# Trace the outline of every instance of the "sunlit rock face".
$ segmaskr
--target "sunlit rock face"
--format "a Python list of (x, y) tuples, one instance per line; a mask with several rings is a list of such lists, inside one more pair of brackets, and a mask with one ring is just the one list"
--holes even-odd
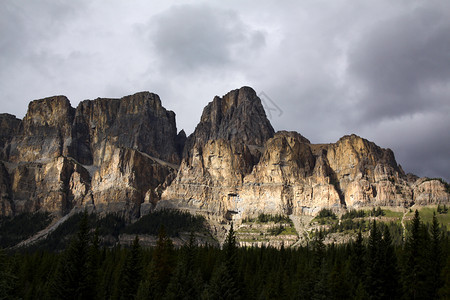
[(64, 214), (73, 208), (88, 205), (100, 211), (121, 211), (134, 216), (139, 215), (141, 203), (147, 198), (149, 203), (153, 203), (159, 199), (161, 186), (167, 185), (166, 180), (173, 179), (185, 140), (182, 135), (177, 135), (174, 113), (165, 109), (157, 95), (147, 92), (142, 92), (119, 99), (105, 99), (87, 100), (80, 103), (76, 109), (71, 107), (69, 100), (63, 96), (58, 96), (32, 101), (23, 120), (18, 120), (13, 116), (4, 114), (0, 115), (0, 146), (2, 163), (0, 167), (0, 212), (4, 215), (41, 210)]
[(199, 124), (193, 134), (188, 137), (181, 166), (176, 178), (163, 193), (159, 207), (175, 207), (228, 217), (237, 218), (256, 215), (260, 213), (313, 214), (325, 207), (338, 209), (343, 207), (352, 208), (371, 206), (396, 206), (407, 207), (415, 203), (422, 204), (448, 203), (448, 193), (443, 183), (436, 180), (424, 185), (413, 176), (407, 176), (396, 162), (393, 152), (355, 135), (345, 136), (335, 143), (318, 145), (310, 143), (308, 139), (295, 132), (280, 132), (274, 133), (255, 93), (249, 88), (241, 88), (221, 97), (216, 97), (204, 110)]
[(157, 95), (147, 92), (143, 92), (117, 99), (84, 100), (74, 109), (66, 97), (58, 96), (32, 101), (23, 120), (7, 114), (0, 114), (0, 215), (6, 215), (43, 210), (63, 215), (75, 208), (89, 207), (98, 212), (120, 212), (132, 218), (150, 209), (170, 207), (202, 213), (212, 218), (238, 219), (263, 213), (280, 214), (314, 214), (324, 207), (335, 209), (374, 206), (401, 206), (449, 203), (448, 185), (438, 180), (422, 178), (405, 173), (397, 163), (393, 152), (355, 135), (344, 136), (334, 144), (314, 144), (297, 132), (280, 131), (275, 133), (254, 90), (248, 87), (243, 87), (216, 98), (204, 108), (199, 124), (188, 138), (183, 131), (177, 132), (174, 113), (165, 109)]

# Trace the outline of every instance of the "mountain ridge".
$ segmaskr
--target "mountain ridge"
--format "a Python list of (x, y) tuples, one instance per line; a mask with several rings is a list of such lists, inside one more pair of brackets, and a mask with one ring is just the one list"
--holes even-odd
[(220, 220), (227, 219), (236, 221), (262, 213), (295, 215), (314, 214), (322, 208), (341, 209), (368, 206), (395, 206), (408, 207), (414, 204), (441, 204), (449, 202), (449, 194), (444, 183), (437, 180), (425, 180), (406, 173), (397, 163), (393, 152), (355, 135), (347, 135), (330, 144), (314, 144), (297, 132), (275, 131), (267, 117), (260, 99), (251, 87), (241, 87), (220, 97), (216, 96), (204, 109), (199, 123), (192, 134), (187, 137), (183, 130), (177, 133), (175, 113), (164, 108), (158, 95), (148, 92), (141, 92), (118, 99), (99, 98), (83, 101), (74, 109), (65, 96), (54, 96), (30, 102), (28, 112), (22, 121), (9, 114), (0, 114), (0, 215), (9, 215), (40, 210), (49, 211), (61, 216), (76, 207), (86, 207), (98, 212), (120, 212), (134, 219), (149, 210), (169, 207), (188, 210)]

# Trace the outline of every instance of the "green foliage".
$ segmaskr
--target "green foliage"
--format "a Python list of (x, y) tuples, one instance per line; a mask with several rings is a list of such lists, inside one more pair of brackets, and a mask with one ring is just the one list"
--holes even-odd
[(248, 217), (243, 219), (242, 223), (251, 223), (255, 222), (262, 223), (267, 223), (271, 222), (276, 223), (284, 223), (288, 224), (293, 225), (293, 223), (291, 219), (287, 216), (286, 215), (278, 214), (275, 215), (262, 213), (263, 214), (259, 214), (257, 218), (250, 218)]
[(334, 220), (337, 219), (337, 215), (330, 209), (322, 208), (324, 209), (320, 210), (317, 216), (319, 218), (329, 218)]
[[(59, 298), (108, 299), (273, 299), (437, 299), (448, 299), (450, 294), (450, 240), (446, 227), (441, 226), (436, 215), (431, 226), (424, 226), (418, 211), (409, 225), (405, 239), (396, 240), (398, 224), (394, 222), (390, 223), (374, 222), (367, 226), (370, 231), (365, 239), (362, 231), (358, 230), (356, 239), (348, 244), (325, 244), (324, 231), (316, 231), (308, 246), (295, 248), (238, 248), (234, 228), (230, 229), (222, 249), (209, 246), (197, 246), (193, 234), (185, 246), (176, 250), (165, 230), (160, 230), (157, 246), (145, 249), (140, 247), (137, 238), (130, 248), (118, 246), (100, 249), (99, 242), (88, 216), (83, 215), (70, 244), (62, 252), (36, 251), (9, 253), (0, 253), (0, 299), (55, 299)], [(355, 223), (356, 219), (344, 219)]]
[(283, 232), (285, 228), (280, 224), (281, 225), (271, 227), (270, 229), (269, 227), (268, 233), (275, 236), (279, 235)]
[(232, 223), (224, 243), (223, 248), (223, 263), (217, 268), (211, 281), (211, 283), (207, 292), (212, 299), (241, 299), (242, 297), (241, 289), (238, 270), (237, 257), (238, 248), (237, 247), (235, 234)]
[[(60, 251), (66, 249), (69, 245), (71, 241), (77, 233), (78, 227), (83, 217), (87, 217), (87, 226), (94, 226), (91, 224), (95, 224), (96, 220), (96, 215), (86, 213), (80, 212), (75, 214), (69, 218), (52, 232), (48, 235), (46, 239), (40, 241), (35, 244), (28, 247), (28, 251), (31, 251), (39, 249), (50, 249), (53, 251)], [(92, 227), (88, 228), (89, 231)]]
[(207, 231), (204, 224), (205, 220), (204, 217), (196, 215), (196, 216), (190, 214), (186, 212), (182, 212), (177, 210), (162, 210), (158, 211), (152, 212), (142, 217), (134, 223), (129, 225), (122, 230), (123, 233), (132, 234), (145, 234), (154, 235), (158, 234), (160, 227), (164, 226), (167, 235), (173, 237), (178, 236), (180, 231), (188, 232), (192, 231), (203, 232)]
[[(125, 218), (118, 214), (108, 214), (104, 216), (100, 216), (96, 214), (87, 214), (90, 231), (98, 230), (99, 237), (109, 237), (103, 240), (103, 245), (108, 246), (113, 246), (118, 240), (119, 235), (123, 233), (135, 235), (140, 234), (157, 235), (162, 224), (165, 228), (168, 235), (172, 237), (177, 236), (181, 232), (191, 231), (198, 232), (209, 232), (205, 225), (205, 219), (201, 216), (195, 216), (188, 213), (174, 210), (163, 210), (152, 212), (142, 217), (135, 222), (127, 225)], [(81, 212), (73, 215), (48, 235), (46, 239), (42, 240), (35, 244), (28, 247), (28, 250), (32, 251), (38, 249), (64, 250), (69, 244), (71, 239), (76, 233), (77, 225), (83, 217), (83, 213)]]
[(284, 223), (291, 224), (292, 226), (293, 222), (292, 221), (288, 216), (279, 214), (274, 215), (268, 214), (260, 214), (257, 219), (258, 222), (263, 223), (273, 222), (276, 223)]
[(367, 225), (365, 220), (364, 219), (356, 221), (352, 219), (344, 219), (343, 221), (334, 223), (326, 232), (328, 233), (337, 232), (352, 231), (357, 232), (355, 231), (360, 230), (364, 232), (367, 231)]
[(63, 256), (59, 262), (51, 289), (52, 298), (57, 299), (93, 299), (95, 295), (94, 287), (91, 285), (92, 275), (96, 270), (91, 269), (92, 266), (89, 248), (90, 246), (89, 217), (86, 211), (80, 220), (79, 227), (76, 237), (71, 242), (69, 248), (64, 251)]
[(131, 248), (128, 252), (124, 263), (122, 266), (120, 274), (119, 287), (120, 299), (134, 299), (137, 295), (139, 284), (142, 278), (142, 260), (141, 249), (139, 243), (139, 238), (136, 236)]
[(13, 275), (11, 263), (13, 263), (0, 247), (0, 300), (7, 299), (14, 299), (14, 290), (17, 278)]
[(364, 218), (366, 215), (365, 211), (361, 210), (355, 210), (351, 209), (341, 216), (342, 221), (343, 220), (348, 219), (360, 218)]
[(20, 214), (14, 217), (0, 217), (0, 246), (5, 248), (13, 246), (22, 241), (32, 236), (38, 232), (45, 228), (51, 223), (52, 219), (50, 213), (46, 212), (38, 212), (34, 213), (26, 213)]
[(446, 205), (445, 204), (442, 206), (439, 204), (437, 208), (437, 212), (440, 214), (446, 214), (448, 213), (448, 209)]
[(327, 224), (332, 224), (336, 223), (337, 217), (337, 215), (330, 209), (328, 209), (324, 208), (320, 210), (318, 214), (312, 221), (313, 222), (317, 221), (318, 223), (322, 225)]
[(373, 217), (385, 216), (385, 212), (379, 207), (376, 208), (376, 210), (374, 206), (373, 208), (370, 212), (369, 210), (369, 215)]
[(110, 235), (114, 237), (118, 237), (119, 235), (123, 230), (126, 226), (126, 222), (123, 216), (114, 213), (110, 213), (100, 218), (97, 217), (97, 221), (96, 221), (95, 225), (98, 229), (99, 235), (103, 236)]

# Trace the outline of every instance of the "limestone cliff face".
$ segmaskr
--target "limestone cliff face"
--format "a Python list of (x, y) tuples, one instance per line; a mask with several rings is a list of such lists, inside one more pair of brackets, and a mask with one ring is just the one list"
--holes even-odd
[(393, 152), (389, 149), (382, 149), (373, 143), (354, 135), (342, 137), (337, 143), (326, 146), (326, 160), (328, 161), (331, 171), (330, 178), (340, 193), (342, 198), (347, 206), (381, 205), (389, 205), (400, 206), (409, 205), (412, 201), (412, 194), (405, 175), (403, 171), (396, 162)]
[(232, 195), (236, 193), (236, 189), (242, 185), (244, 177), (251, 172), (253, 167), (259, 160), (262, 148), (266, 141), (273, 136), (274, 131), (265, 113), (262, 105), (254, 90), (248, 87), (243, 87), (238, 90), (233, 90), (221, 98), (217, 96), (205, 107), (200, 121), (193, 134), (188, 137), (184, 150), (184, 157), (177, 176), (173, 183), (163, 192), (162, 199), (179, 201), (175, 206), (181, 206), (190, 207), (213, 213), (221, 213), (226, 212), (233, 201)]
[(328, 179), (324, 179), (328, 172), (328, 168), (321, 159), (314, 156), (308, 140), (295, 132), (278, 132), (266, 144), (263, 156), (250, 175), (245, 178), (240, 194), (241, 201), (244, 206), (242, 210), (243, 215), (258, 215), (260, 210), (269, 213), (303, 214), (316, 207), (325, 207), (340, 206), (339, 196), (334, 186), (330, 184)]
[(448, 203), (450, 200), (450, 195), (448, 191), (448, 186), (446, 187), (440, 180), (424, 178), (420, 178), (413, 184), (413, 188), (414, 202), (418, 204), (423, 205), (441, 203)]
[(0, 167), (0, 205), (2, 215), (11, 215), (22, 212), (41, 210), (51, 211), (60, 214), (65, 214), (74, 207), (89, 205), (100, 211), (121, 211), (133, 216), (139, 215), (140, 204), (146, 199), (151, 202), (155, 202), (161, 193), (161, 186), (170, 182), (180, 160), (180, 152), (185, 140), (181, 136), (177, 136), (174, 113), (165, 109), (157, 95), (145, 92), (117, 99), (100, 99), (82, 101), (76, 109), (72, 108), (68, 99), (63, 96), (58, 96), (32, 101), (25, 118), (21, 121), (10, 115), (0, 115), (0, 146), (2, 163)]
[(10, 150), (10, 142), (19, 131), (21, 126), (22, 121), (14, 116), (9, 114), (4, 113), (0, 115), (0, 160), (6, 160), (9, 154)]
[(195, 144), (200, 147), (210, 140), (223, 139), (234, 143), (250, 145), (263, 146), (266, 140), (272, 137), (274, 133), (273, 128), (267, 118), (263, 107), (261, 101), (253, 89), (246, 87), (241, 88), (230, 92), (222, 97), (216, 96), (213, 101), (208, 104), (203, 111), (200, 121), (193, 134), (189, 136), (186, 142), (185, 155), (189, 155)]
[(105, 150), (108, 144), (135, 149), (150, 155), (178, 165), (180, 159), (177, 152), (176, 139), (177, 135), (175, 121), (175, 114), (162, 107), (160, 99), (157, 95), (147, 92), (142, 92), (119, 99), (105, 99), (87, 100), (80, 103), (76, 110), (73, 128), (73, 142), (71, 146), (71, 155), (84, 164), (101, 165)]
[(126, 148), (118, 148), (107, 144), (106, 154), (103, 158), (103, 162), (92, 178), (92, 186), (87, 197), (87, 201), (91, 201), (99, 211), (121, 211), (133, 216), (139, 216), (141, 203), (145, 200), (154, 205), (159, 199), (159, 195), (156, 189), (159, 185), (163, 184), (168, 176), (175, 172), (173, 168), (164, 165), (153, 158), (145, 154), (134, 149)]
[(10, 216), (13, 215), (14, 211), (14, 202), (13, 202), (11, 189), (10, 178), (9, 174), (5, 166), (1, 161), (0, 164), (0, 215), (6, 216)]
[[(243, 103), (251, 103), (254, 94), (245, 87), (242, 93), (247, 99), (238, 98), (242, 90), (234, 91), (222, 98), (216, 97), (205, 109), (199, 124), (193, 134), (188, 138), (181, 167), (176, 178), (162, 195), (162, 201), (157, 204), (161, 207), (177, 207), (226, 217), (239, 218), (258, 215), (259, 213), (314, 214), (324, 207), (337, 209), (345, 207), (352, 208), (370, 206), (395, 206), (408, 207), (415, 203), (420, 204), (448, 203), (449, 199), (448, 192), (444, 184), (437, 180), (418, 179), (411, 175), (406, 175), (396, 161), (393, 152), (389, 149), (384, 149), (369, 141), (355, 135), (345, 136), (335, 143), (315, 145), (298, 133), (281, 131), (273, 135), (265, 115), (261, 114), (257, 117), (245, 118), (237, 107)], [(251, 123), (251, 119), (260, 120), (261, 128)], [(247, 108), (246, 111), (258, 114), (258, 110)], [(230, 120), (249, 120), (246, 124)], [(239, 99), (243, 101), (224, 101), (224, 99)], [(237, 117), (226, 112), (239, 112)]]
[(232, 91), (222, 97), (216, 97), (206, 106), (196, 129), (188, 138), (183, 130), (177, 134), (174, 113), (165, 109), (157, 95), (147, 92), (143, 92), (117, 99), (86, 100), (73, 109), (65, 96), (58, 96), (32, 101), (24, 119), (20, 120), (9, 114), (0, 114), (0, 215), (7, 215), (44, 210), (63, 215), (75, 207), (89, 206), (100, 212), (120, 211), (131, 217), (139, 216), (142, 210), (152, 209), (156, 206), (189, 209), (217, 218), (241, 218), (262, 213), (313, 214), (324, 207), (333, 208), (371, 206), (402, 206), (449, 203), (448, 185), (438, 180), (421, 178), (410, 174), (406, 175), (396, 161), (393, 152), (355, 135), (345, 136), (335, 143), (315, 145), (298, 133), (282, 131), (275, 133), (255, 92), (249, 86)]
[(89, 188), (90, 184), (90, 180), (88, 172), (81, 166), (72, 160), (61, 156), (45, 163), (33, 162), (21, 163), (11, 169), (10, 174), (12, 197), (15, 213), (28, 212), (32, 212), (41, 209), (65, 214), (77, 204), (82, 204), (83, 199)]
[(43, 159), (52, 159), (62, 155), (68, 155), (67, 149), (71, 142), (71, 126), (74, 116), (75, 110), (71, 107), (68, 99), (63, 96), (56, 96), (30, 102), (27, 113), (23, 120), (19, 133), (11, 140), (10, 151), (7, 159), (14, 162), (42, 160)]

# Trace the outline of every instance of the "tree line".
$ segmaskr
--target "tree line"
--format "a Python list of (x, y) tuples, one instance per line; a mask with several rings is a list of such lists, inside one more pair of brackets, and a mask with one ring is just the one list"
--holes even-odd
[(295, 248), (239, 248), (232, 224), (222, 248), (196, 245), (194, 233), (182, 248), (175, 248), (164, 227), (160, 227), (156, 247), (142, 248), (137, 236), (130, 247), (118, 246), (111, 247), (101, 246), (98, 230), (91, 230), (89, 215), (85, 212), (80, 220), (77, 233), (63, 251), (36, 250), (27, 252), (0, 252), (0, 299), (450, 299), (450, 279), (449, 238), (435, 217), (429, 226), (424, 225), (417, 210), (405, 236), (400, 244), (393, 243), (389, 226), (383, 226), (375, 221), (371, 222), (368, 236), (364, 238), (361, 230), (352, 243), (324, 245), (323, 234), (317, 234), (307, 246)]

